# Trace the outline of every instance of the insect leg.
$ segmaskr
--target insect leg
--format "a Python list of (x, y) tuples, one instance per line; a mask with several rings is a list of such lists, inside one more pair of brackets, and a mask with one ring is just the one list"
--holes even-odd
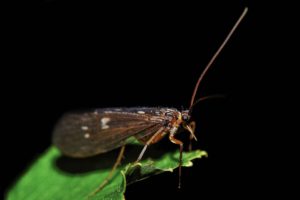
[(183, 127), (190, 132), (190, 136), (189, 151), (193, 150), (192, 149), (192, 139), (195, 139), (197, 142), (197, 139), (194, 133), (195, 131), (196, 124), (193, 120), (191, 123), (187, 125), (185, 124), (184, 123)]
[[(188, 126), (190, 127), (193, 133), (195, 133), (196, 124), (195, 121), (192, 121)], [(190, 138), (189, 147), (189, 151), (193, 150), (192, 149), (192, 139), (194, 138), (193, 134), (190, 134), (189, 140)]]
[(142, 159), (142, 158), (148, 146), (152, 143), (154, 143), (154, 141), (158, 140), (165, 134), (166, 128), (162, 127), (146, 142), (146, 143), (143, 148), (136, 161), (134, 162), (137, 163)]
[(121, 147), (119, 154), (115, 163), (112, 169), (104, 181), (100, 184), (98, 188), (90, 194), (88, 198), (92, 197), (93, 196), (97, 193), (102, 190), (105, 185), (110, 181), (114, 173), (114, 172), (118, 166), (121, 162), (121, 160), (124, 154), (125, 149), (125, 145)]
[(180, 146), (180, 150), (179, 165), (179, 181), (178, 188), (182, 187), (181, 186), (181, 174), (182, 158), (183, 146), (183, 142), (179, 140), (174, 137), (174, 134), (171, 133), (169, 136), (169, 139), (171, 142)]

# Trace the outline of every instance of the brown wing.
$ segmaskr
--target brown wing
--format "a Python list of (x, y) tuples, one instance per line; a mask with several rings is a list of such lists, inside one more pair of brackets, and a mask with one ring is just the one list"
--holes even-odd
[(157, 116), (154, 119), (152, 114), (148, 112), (132, 113), (134, 112), (116, 111), (111, 112), (107, 109), (99, 109), (94, 112), (74, 113), (67, 114), (62, 117), (55, 128), (53, 136), (53, 142), (65, 155), (73, 157), (87, 157), (106, 152), (126, 144), (126, 140), (130, 137), (142, 132), (144, 130), (151, 130), (151, 132), (156, 132), (163, 123), (164, 118)]

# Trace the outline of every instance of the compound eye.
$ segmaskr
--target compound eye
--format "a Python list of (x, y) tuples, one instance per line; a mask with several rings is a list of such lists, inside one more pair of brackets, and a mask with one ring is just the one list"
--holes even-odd
[(182, 118), (184, 121), (188, 121), (189, 120), (189, 116), (187, 115), (183, 115)]

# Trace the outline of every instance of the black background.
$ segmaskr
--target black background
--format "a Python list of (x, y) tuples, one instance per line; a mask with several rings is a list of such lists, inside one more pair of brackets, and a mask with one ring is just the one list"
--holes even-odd
[(253, 135), (250, 119), (252, 86), (255, 81), (253, 75), (256, 68), (252, 64), (256, 54), (251, 50), (256, 33), (253, 26), (255, 7), (245, 1), (211, 1), (194, 5), (184, 5), (172, 3), (168, 5), (128, 3), (109, 5), (100, 3), (95, 4), (79, 1), (58, 1), (53, 0), (29, 4), (23, 3), (12, 5), (15, 10), (6, 16), (8, 24), (6, 40), (7, 44), (4, 55), (8, 61), (6, 71), (2, 75), (10, 79), (4, 83), (4, 91), (2, 107), (6, 118), (3, 149), (2, 154), (5, 160), (2, 164), (1, 187), (6, 191), (29, 165), (36, 158), (51, 145), (51, 133), (56, 121), (66, 111), (91, 108), (134, 106), (159, 106), (187, 108), (197, 79), (208, 62), (242, 12), (245, 6), (249, 6), (249, 12), (206, 76), (198, 91), (198, 97), (213, 94), (225, 94), (226, 99), (203, 102), (196, 107), (193, 116), (198, 125), (197, 134), (199, 141), (196, 147), (207, 150), (210, 158), (196, 161), (194, 168), (183, 168), (182, 189), (177, 191), (177, 173), (168, 173), (156, 176), (128, 187), (126, 194), (127, 199), (139, 198), (144, 195), (148, 197), (157, 198), (165, 194), (174, 199), (181, 199), (189, 196), (206, 199), (220, 195), (224, 197), (240, 197), (253, 194), (258, 188), (248, 184), (253, 177), (250, 172), (256, 170), (253, 161), (257, 158), (251, 152), (250, 142)]

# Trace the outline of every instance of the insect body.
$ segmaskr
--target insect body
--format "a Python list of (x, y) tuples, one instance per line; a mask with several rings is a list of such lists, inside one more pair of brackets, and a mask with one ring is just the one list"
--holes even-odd
[(108, 177), (95, 192), (99, 191), (108, 181), (111, 177), (113, 171), (120, 162), (124, 152), (124, 148), (130, 137), (134, 137), (139, 141), (145, 145), (136, 161), (140, 161), (148, 146), (161, 140), (164, 136), (168, 136), (169, 140), (173, 143), (179, 145), (180, 149), (179, 166), (179, 186), (180, 188), (181, 165), (182, 160), (183, 142), (175, 138), (176, 133), (178, 133), (180, 128), (188, 131), (191, 139), (197, 140), (194, 133), (195, 127), (195, 122), (190, 121), (193, 106), (205, 97), (195, 102), (195, 98), (199, 85), (207, 71), (210, 67), (215, 59), (228, 41), (236, 28), (247, 12), (247, 7), (244, 11), (223, 42), (203, 71), (198, 80), (192, 95), (190, 106), (188, 110), (180, 111), (174, 108), (137, 107), (135, 108), (111, 108), (97, 109), (89, 112), (71, 113), (64, 115), (55, 128), (53, 136), (53, 143), (60, 149), (63, 154), (73, 157), (87, 157), (107, 152), (118, 147), (122, 147), (117, 160), (111, 172)]
[(87, 157), (106, 152), (119, 147), (125, 145), (129, 137), (133, 136), (141, 142), (145, 144), (148, 142), (149, 144), (157, 142), (168, 133), (175, 134), (180, 126), (186, 127), (190, 132), (192, 129), (187, 124), (190, 118), (188, 110), (181, 112), (174, 108), (158, 108), (138, 107), (136, 108), (113, 108), (97, 109), (91, 112), (65, 114), (56, 126), (53, 137), (53, 142), (65, 155), (73, 157)]

